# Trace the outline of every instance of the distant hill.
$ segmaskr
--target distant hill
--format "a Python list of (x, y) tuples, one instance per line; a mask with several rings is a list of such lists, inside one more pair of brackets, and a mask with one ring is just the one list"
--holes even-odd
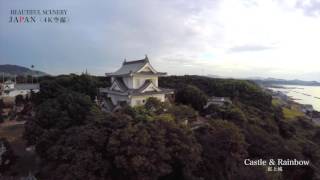
[(305, 81), (297, 79), (291, 80), (282, 79), (272, 78), (271, 77), (267, 78), (257, 76), (244, 78), (230, 77), (226, 77), (217, 75), (213, 75), (209, 74), (205, 77), (208, 77), (216, 79), (234, 79), (245, 80), (249, 80), (254, 82), (265, 86), (278, 85), (292, 85), (311, 86), (320, 86), (320, 82), (316, 81)]
[(224, 77), (217, 75), (209, 74), (205, 77), (216, 78), (220, 79), (218, 78), (224, 78)]
[(41, 71), (33, 70), (30, 69), (25, 67), (16, 65), (11, 65), (7, 64), (5, 65), (0, 65), (0, 75), (5, 74), (5, 76), (26, 76), (30, 75), (35, 76), (42, 76), (49, 75), (46, 73)]
[(313, 86), (320, 86), (320, 82), (314, 81), (310, 81), (296, 80), (298, 79), (292, 80), (288, 80), (272, 78), (268, 78), (264, 79), (250, 79), (253, 81), (259, 84), (268, 85), (296, 85)]
[(222, 79), (233, 79), (248, 80), (252, 81), (258, 84), (265, 85), (263, 86), (278, 85), (293, 85), (312, 86), (320, 86), (320, 82), (316, 81), (307, 81), (295, 79), (293, 80), (279, 79), (270, 77), (266, 78), (257, 76), (244, 78), (228, 77), (220, 76), (216, 75), (212, 75), (208, 74), (206, 77)]

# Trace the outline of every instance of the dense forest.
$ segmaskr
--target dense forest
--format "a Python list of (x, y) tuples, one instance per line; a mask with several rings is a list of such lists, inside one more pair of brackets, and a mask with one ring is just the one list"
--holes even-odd
[[(110, 113), (101, 111), (94, 102), (98, 87), (105, 87), (111, 85), (106, 78), (86, 75), (68, 75), (55, 77), (43, 77), (40, 81), (41, 93), (31, 95), (35, 114), (26, 124), (24, 137), (30, 145), (34, 145), (37, 153), (41, 160), (41, 167), (35, 175), (40, 179), (51, 179), (72, 180), (76, 179), (105, 180), (180, 180), (261, 179), (320, 179), (320, 163), (320, 128), (315, 126), (310, 120), (303, 118), (288, 121), (283, 117), (281, 109), (272, 105), (272, 97), (253, 82), (242, 80), (216, 79), (197, 76), (175, 76), (163, 77), (159, 79), (159, 87), (175, 88), (175, 102), (167, 102), (163, 103), (153, 98), (148, 99), (145, 105), (136, 107), (124, 107), (116, 112)], [(311, 164), (307, 166), (284, 166), (282, 172), (268, 172), (265, 166), (244, 166), (243, 160), (248, 158), (253, 159), (268, 159), (273, 158), (310, 160)], [(232, 101), (231, 105), (220, 107), (212, 105), (206, 109), (202, 108), (210, 96), (230, 97)]]

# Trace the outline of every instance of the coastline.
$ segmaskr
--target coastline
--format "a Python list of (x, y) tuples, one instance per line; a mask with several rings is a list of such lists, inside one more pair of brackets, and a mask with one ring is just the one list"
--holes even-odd
[[(299, 99), (288, 95), (286, 92), (287, 91), (280, 91), (276, 89), (280, 89), (273, 86), (271, 87), (267, 86), (262, 87), (267, 90), (272, 95), (273, 101), (277, 101), (278, 102), (277, 105), (281, 107), (284, 111), (284, 109), (289, 110), (293, 110), (293, 106), (294, 108), (294, 110), (298, 111), (308, 118), (317, 125), (320, 125), (320, 112), (319, 110), (314, 108), (313, 105), (309, 104), (303, 104), (296, 101), (299, 101)], [(285, 89), (290, 89), (287, 87), (280, 87), (280, 88)], [(290, 88), (293, 89), (295, 88)]]
[(272, 91), (271, 93), (273, 96), (282, 98), (284, 100), (290, 100), (301, 105), (302, 106), (308, 106), (308, 107), (312, 106), (312, 107), (315, 111), (320, 112), (320, 105), (319, 107), (320, 99), (319, 90), (320, 86), (315, 87), (315, 86), (309, 87), (311, 86), (301, 87), (301, 85), (269, 85), (267, 86), (263, 86), (264, 88), (269, 90)]

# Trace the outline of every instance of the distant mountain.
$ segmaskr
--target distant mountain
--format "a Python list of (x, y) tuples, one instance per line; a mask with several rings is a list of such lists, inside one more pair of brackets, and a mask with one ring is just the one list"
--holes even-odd
[(294, 80), (287, 80), (283, 79), (269, 78), (261, 79), (263, 78), (255, 79), (251, 79), (251, 78), (249, 79), (259, 84), (268, 85), (297, 85), (314, 86), (320, 86), (320, 82), (314, 81), (305, 81), (296, 79)]
[(4, 65), (0, 65), (0, 75), (2, 75), (4, 73), (5, 76), (26, 76), (30, 75), (35, 76), (42, 76), (49, 75), (46, 73), (41, 71), (33, 70), (30, 69), (25, 67), (16, 65), (11, 65), (8, 64)]
[(265, 78), (258, 76), (254, 76), (252, 77), (245, 78), (243, 79), (250, 80), (264, 80)]
[(263, 86), (278, 85), (295, 85), (314, 86), (320, 86), (320, 82), (314, 81), (305, 81), (296, 79), (292, 80), (279, 79), (270, 77), (266, 78), (265, 77), (255, 76), (244, 78), (231, 77), (227, 77), (215, 75), (208, 74), (206, 77), (224, 79), (233, 79), (248, 80), (252, 81), (258, 84), (265, 85)]
[(208, 74), (204, 77), (207, 77), (217, 79), (238, 79), (230, 76), (222, 76), (218, 75)]
[(224, 78), (218, 75), (216, 75), (208, 74), (207, 77), (214, 78), (219, 78), (217, 79), (222, 78)]

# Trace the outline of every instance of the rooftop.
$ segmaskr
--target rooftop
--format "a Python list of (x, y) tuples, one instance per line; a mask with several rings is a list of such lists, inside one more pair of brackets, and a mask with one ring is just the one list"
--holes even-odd
[(116, 71), (115, 72), (106, 74), (106, 75), (110, 75), (114, 76), (119, 75), (125, 75), (137, 72), (139, 70), (147, 63), (149, 62), (148, 58), (146, 56), (145, 58), (140, 60), (128, 61), (124, 60), (124, 61), (121, 68)]
[[(121, 68), (116, 71), (112, 73), (106, 73), (106, 76), (118, 76), (133, 75), (166, 75), (166, 73), (164, 73), (156, 72), (152, 66), (151, 65), (147, 56), (146, 55), (144, 59), (129, 61), (124, 60), (123, 64), (122, 64)], [(139, 72), (147, 63), (151, 70), (153, 71), (147, 72)]]
[(31, 89), (35, 90), (40, 88), (39, 84), (15, 84), (15, 89), (20, 90), (31, 90)]
[(148, 91), (144, 92), (145, 89), (150, 85), (154, 85), (152, 81), (146, 80), (142, 86), (141, 84), (141, 87), (137, 89), (130, 89), (126, 86), (121, 78), (116, 78), (114, 82), (118, 84), (118, 87), (122, 90), (112, 90), (109, 88), (105, 88), (107, 89), (102, 88), (102, 91), (108, 91), (109, 93), (112, 92), (118, 94), (120, 93), (121, 94), (135, 95), (144, 94), (150, 94), (150, 93), (154, 94), (163, 93), (172, 94), (174, 90), (162, 88), (156, 87), (157, 90), (153, 91)]

